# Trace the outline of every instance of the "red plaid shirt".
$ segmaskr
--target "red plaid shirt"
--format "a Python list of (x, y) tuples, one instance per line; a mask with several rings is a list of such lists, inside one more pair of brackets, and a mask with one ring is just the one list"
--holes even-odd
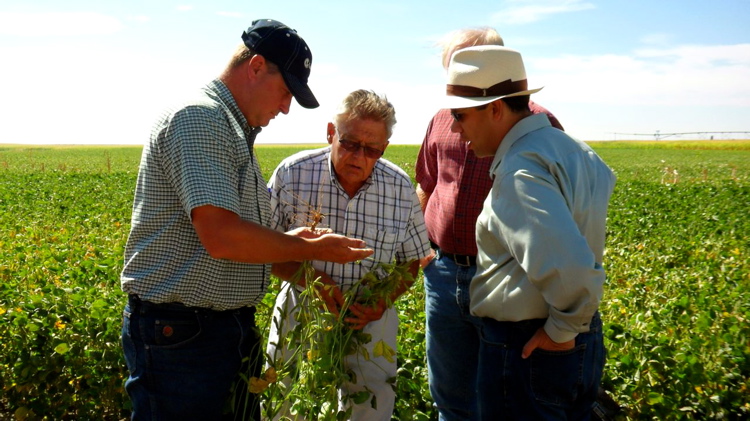
[[(475, 233), (476, 220), (481, 211), (484, 201), (492, 186), (489, 169), (494, 157), (479, 158), (468, 148), (466, 143), (459, 140), (459, 135), (450, 131), (453, 120), (449, 110), (445, 109), (438, 112), (430, 122), (416, 164), (416, 179), (423, 191), (430, 195), (424, 214), (430, 240), (438, 245), (445, 252), (455, 254), (476, 256), (477, 252)], [(546, 113), (553, 127), (563, 130), (561, 124), (548, 110), (530, 101), (529, 105), (532, 113)]]

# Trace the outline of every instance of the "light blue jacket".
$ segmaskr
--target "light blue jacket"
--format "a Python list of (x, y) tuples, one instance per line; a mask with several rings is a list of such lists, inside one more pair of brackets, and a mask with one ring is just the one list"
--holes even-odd
[(602, 266), (608, 202), (613, 191), (616, 177), (610, 169), (589, 146), (552, 127), (546, 115), (536, 114), (523, 119), (512, 128), (500, 143), (490, 170), (494, 182), (477, 222), (476, 231), (478, 249), (477, 272), (471, 284), (471, 313), (477, 316), (493, 318), (500, 321), (515, 321), (546, 318), (545, 330), (553, 341), (565, 342), (586, 331), (602, 297), (605, 272)]

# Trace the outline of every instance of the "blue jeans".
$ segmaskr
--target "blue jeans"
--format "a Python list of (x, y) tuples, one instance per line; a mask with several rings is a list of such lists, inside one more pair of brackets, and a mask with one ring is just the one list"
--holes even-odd
[(469, 314), (469, 285), (476, 270), (476, 266), (458, 266), (450, 259), (438, 255), (423, 271), (425, 281), (426, 309), (426, 344), (430, 392), (439, 412), (439, 420), (479, 420), (477, 404), (477, 372), (480, 341), (479, 331), (482, 319)]
[(258, 377), (262, 366), (259, 334), (255, 324), (255, 308), (249, 307), (226, 311), (218, 311), (184, 306), (180, 304), (152, 304), (131, 296), (123, 313), (122, 344), (130, 375), (125, 385), (133, 406), (132, 420), (218, 420), (228, 416), (233, 409), (259, 420), (259, 403), (256, 396), (247, 393), (247, 386), (238, 387), (233, 404), (229, 401), (232, 387), (241, 371)]
[(596, 400), (598, 387), (601, 380), (605, 357), (601, 320), (597, 312), (591, 323), (589, 332), (579, 334), (575, 340), (575, 347), (570, 351), (553, 352), (536, 349), (528, 359), (521, 359), (522, 347), (544, 323), (546, 319), (540, 319), (517, 322), (501, 322), (488, 318), (482, 318), (482, 323), (478, 383), (479, 392), (478, 397), (482, 420), (590, 420), (592, 406)]

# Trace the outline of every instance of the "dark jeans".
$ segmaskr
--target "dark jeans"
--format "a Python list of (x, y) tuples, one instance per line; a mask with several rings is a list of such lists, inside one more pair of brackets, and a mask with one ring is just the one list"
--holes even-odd
[(605, 360), (601, 319), (596, 312), (588, 332), (577, 335), (574, 348), (568, 351), (554, 352), (536, 349), (528, 359), (521, 359), (522, 347), (544, 323), (544, 319), (515, 322), (501, 322), (488, 318), (482, 318), (482, 325), (478, 377), (479, 407), (483, 420), (590, 420), (592, 406), (596, 399)]
[(480, 345), (480, 335), (481, 319), (469, 313), (469, 287), (477, 266), (458, 266), (452, 259), (439, 255), (423, 270), (426, 300), (426, 345), (430, 391), (439, 413), (440, 421), (458, 421), (477, 420), (479, 415), (477, 407), (477, 370)]
[(245, 419), (259, 419), (259, 403), (256, 396), (247, 393), (247, 385), (241, 384), (231, 400), (231, 390), (240, 372), (259, 377), (262, 364), (259, 332), (255, 325), (255, 307), (224, 311), (187, 307), (181, 304), (152, 304), (131, 296), (123, 314), (122, 344), (130, 375), (125, 385), (133, 406), (132, 420), (218, 420), (234, 406)]

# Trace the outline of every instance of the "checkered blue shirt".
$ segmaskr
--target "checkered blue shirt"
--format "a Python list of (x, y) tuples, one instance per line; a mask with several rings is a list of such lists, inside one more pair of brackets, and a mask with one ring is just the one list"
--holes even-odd
[(240, 263), (210, 257), (197, 236), (190, 217), (192, 209), (205, 205), (211, 205), (232, 211), (245, 220), (268, 226), (270, 213), (269, 194), (252, 147), (259, 129), (253, 130), (248, 124), (227, 88), (221, 81), (215, 80), (201, 90), (194, 99), (167, 111), (157, 122), (143, 151), (134, 200), (131, 229), (125, 252), (125, 262), (121, 277), (122, 290), (130, 294), (136, 294), (142, 300), (158, 303), (178, 302), (190, 306), (224, 310), (254, 305), (265, 295), (270, 273), (270, 265)]
[(312, 262), (315, 268), (328, 274), (345, 290), (373, 268), (377, 262), (407, 261), (424, 257), (429, 253), (429, 244), (423, 216), (414, 188), (408, 175), (396, 165), (382, 158), (378, 160), (369, 179), (353, 198), (349, 197), (336, 178), (330, 158), (330, 146), (322, 149), (300, 152), (282, 161), (274, 172), (269, 183), (271, 194), (272, 226), (280, 232), (303, 226), (309, 226), (310, 212), (322, 214), (324, 218), (318, 227), (330, 228), (336, 233), (364, 240), (374, 251), (374, 255), (358, 263), (339, 264), (319, 261)]

